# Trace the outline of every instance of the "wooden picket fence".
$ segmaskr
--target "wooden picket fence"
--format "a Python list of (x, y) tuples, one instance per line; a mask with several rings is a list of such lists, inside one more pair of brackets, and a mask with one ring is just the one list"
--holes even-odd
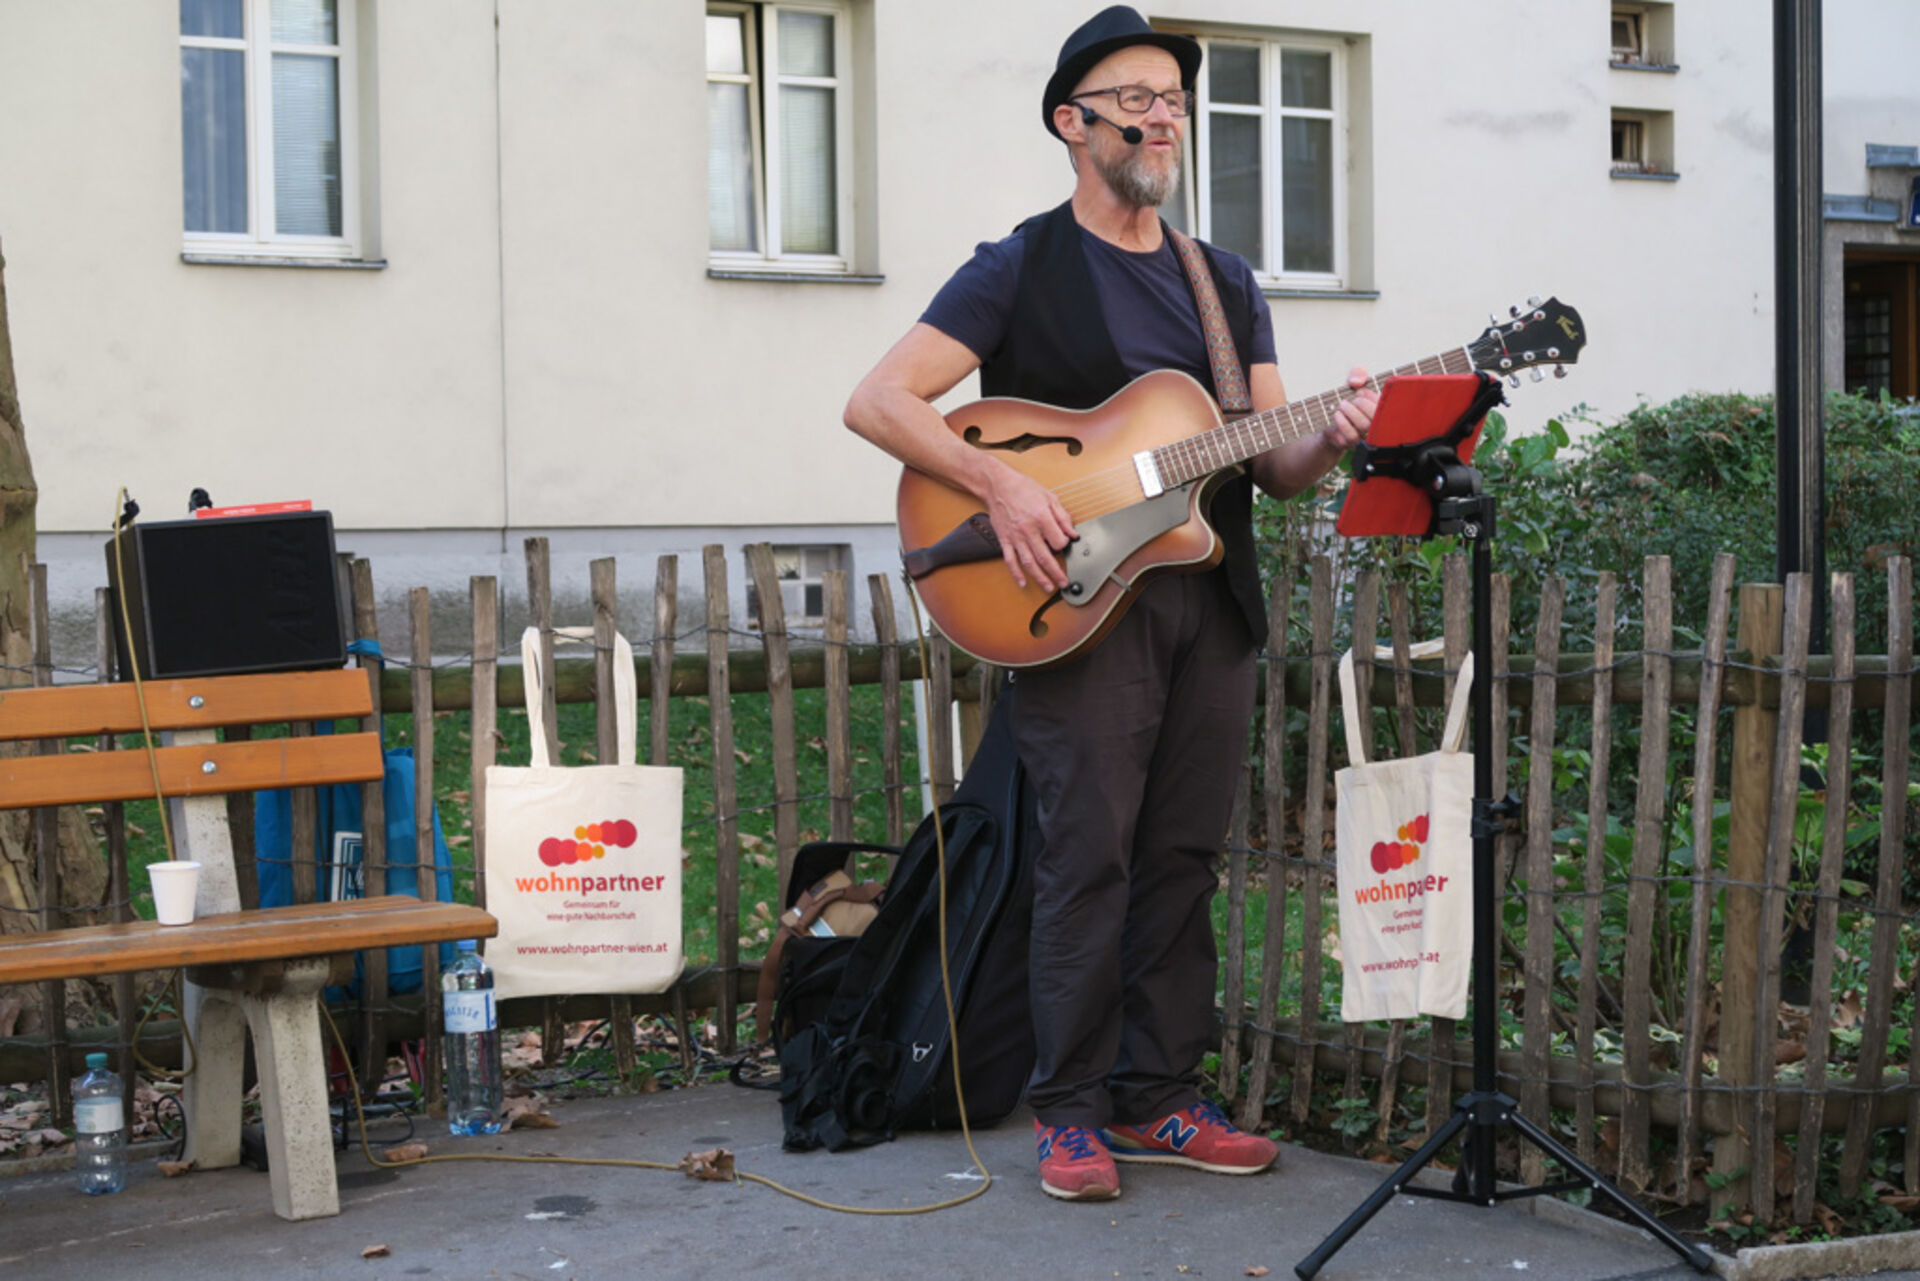
[[(1563, 652), (1564, 587), (1550, 580), (1516, 638), (1507, 579), (1492, 583), (1495, 794), (1524, 773), (1524, 822), (1498, 842), (1507, 1045), (1499, 1052), (1499, 1087), (1639, 1196), (1814, 1214), (1817, 1177), (1853, 1196), (1863, 1184), (1872, 1135), (1904, 1129), (1906, 1191), (1920, 1191), (1920, 1097), (1902, 1047), (1918, 1042), (1920, 924), (1902, 894), (1914, 826), (1907, 802), (1915, 704), (1911, 562), (1892, 557), (1884, 577), (1890, 623), (1880, 655), (1855, 653), (1853, 579), (1833, 577), (1830, 655), (1809, 657), (1811, 597), (1805, 578), (1735, 590), (1731, 557), (1716, 562), (1698, 650), (1676, 650), (1669, 562), (1653, 557), (1640, 582), (1639, 650), (1621, 650), (1620, 583), (1597, 576), (1592, 652)], [(1224, 846), (1223, 1034), (1217, 1085), (1243, 1125), (1323, 1123), (1328, 1099), (1367, 1100), (1378, 1118), (1376, 1135), (1440, 1123), (1471, 1082), (1471, 1047), (1451, 1020), (1342, 1025), (1326, 998), (1339, 978), (1332, 836), (1337, 611), (1349, 619), (1369, 757), (1420, 752), (1470, 644), (1466, 558), (1444, 562), (1440, 659), (1414, 662), (1409, 589), (1367, 573), (1341, 585), (1323, 556), (1272, 587), (1270, 646), (1245, 786)], [(608, 1017), (618, 1070), (633, 1069), (635, 1015), (672, 1019), (689, 1057), (696, 1015), (709, 1011), (718, 1053), (741, 1050), (737, 1026), (758, 970), (741, 929), (742, 816), (770, 809), (782, 892), (802, 835), (793, 704), (796, 688), (825, 690), (828, 838), (854, 836), (853, 757), (883, 761), (886, 841), (902, 840), (923, 782), (946, 795), (965, 761), (947, 732), (929, 733), (927, 759), (914, 767), (898, 730), (905, 683), (925, 677), (928, 721), (973, 743), (997, 674), (895, 618), (893, 584), (878, 574), (867, 580), (870, 643), (853, 640), (853, 592), (845, 574), (825, 578), (826, 623), (816, 638), (789, 631), (768, 546), (746, 549), (762, 617), (748, 630), (730, 616), (726, 549), (714, 545), (701, 557), (703, 617), (681, 619), (678, 559), (661, 556), (653, 575), (650, 630), (630, 626), (611, 558), (590, 565), (596, 658), (549, 663), (555, 702), (595, 702), (601, 759), (611, 759), (610, 638), (623, 614), (635, 639), (638, 692), (648, 711), (641, 760), (667, 762), (670, 700), (706, 697), (712, 795), (687, 797), (687, 813), (713, 812), (716, 956), (659, 997), (578, 996), (505, 1002), (508, 1026), (541, 1026), (556, 1048), (565, 1022)], [(436, 665), (426, 588), (410, 592), (408, 654), (373, 675), (380, 707), (411, 713), (418, 776), (433, 778), (435, 712), (465, 712), (471, 741), (474, 884), (484, 906), (482, 793), (501, 711), (525, 701), (494, 578), (473, 579), (467, 661)], [(1820, 833), (1798, 832), (1804, 710), (1826, 707), (1828, 798), (1880, 793), (1869, 894), (1848, 873), (1848, 804), (1828, 804)], [(387, 993), (384, 957), (370, 956), (356, 1024), (368, 1068), (392, 1038), (422, 1036), (437, 1049), (437, 1001)], [(0, 1040), (0, 1079), (64, 1073), (86, 1048), (134, 1047), (131, 1002), (121, 999), (118, 1028), (51, 1028), (47, 1037)], [(769, 699), (773, 796), (739, 796), (733, 718), (737, 700)], [(383, 851), (379, 788), (367, 790), (366, 894), (383, 893), (388, 867), (412, 862), (432, 895), (431, 850)], [(1781, 959), (1790, 919), (1811, 924), (1810, 1001), (1783, 1006)], [(527, 540), (527, 603), (548, 643), (555, 624), (546, 540)], [(880, 743), (854, 743), (849, 710), (853, 685), (878, 685), (884, 708)], [(295, 897), (316, 893), (310, 797), (296, 797)], [(358, 636), (379, 640), (372, 565), (346, 566)], [(1842, 917), (1867, 946), (1863, 996), (1836, 970)], [(139, 1042), (148, 1059), (177, 1061), (177, 1026), (150, 1023)], [(1637, 753), (1631, 809), (1608, 787), (1624, 737)], [(109, 814), (111, 885), (124, 897), (126, 849)], [(1878, 746), (1878, 779), (1851, 777), (1854, 751)], [(1843, 1009), (1851, 1073), (1832, 1068)], [(1511, 1174), (1538, 1181), (1540, 1156), (1529, 1148)], [(1675, 752), (1674, 713), (1690, 718), (1691, 748)], [(431, 789), (419, 789), (417, 828), (431, 832)], [(1823, 1134), (1845, 1134), (1837, 1167), (1821, 1153)], [(1587, 755), (1582, 768), (1557, 769), (1555, 748)], [(1610, 814), (1631, 852), (1608, 854)], [(1667, 857), (1676, 836), (1691, 846), (1684, 866)], [(1724, 840), (1714, 825), (1719, 800), (1731, 807)], [(1394, 751), (1373, 751), (1372, 735), (1385, 726)], [(1787, 1045), (1805, 1045), (1800, 1063), (1776, 1061)], [(1383, 629), (1394, 659), (1374, 657)], [(425, 992), (438, 986), (429, 948)]]

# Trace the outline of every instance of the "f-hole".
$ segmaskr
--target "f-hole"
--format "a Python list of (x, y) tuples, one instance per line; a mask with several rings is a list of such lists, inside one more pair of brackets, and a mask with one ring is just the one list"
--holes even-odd
[(963, 438), (967, 444), (979, 449), (1023, 453), (1044, 446), (1064, 446), (1070, 457), (1079, 457), (1083, 450), (1083, 442), (1076, 438), (1068, 436), (1040, 436), (1027, 431), (1004, 440), (988, 441), (979, 425), (968, 425), (963, 432)]
[(1036, 608), (1029, 621), (1028, 630), (1031, 637), (1037, 640), (1042, 639), (1048, 634), (1050, 627), (1044, 617), (1049, 610), (1061, 601), (1063, 595), (1057, 590), (1051, 594)]

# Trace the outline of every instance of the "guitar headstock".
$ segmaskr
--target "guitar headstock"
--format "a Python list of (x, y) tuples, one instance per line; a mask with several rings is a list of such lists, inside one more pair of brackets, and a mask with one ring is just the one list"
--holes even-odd
[(1475, 368), (1499, 376), (1508, 376), (1516, 386), (1521, 368), (1533, 368), (1535, 382), (1541, 379), (1540, 366), (1554, 365), (1556, 377), (1565, 377), (1565, 365), (1575, 364), (1585, 344), (1585, 327), (1577, 312), (1553, 298), (1542, 301), (1535, 297), (1523, 308), (1511, 307), (1509, 320), (1502, 322), (1490, 316), (1494, 323), (1467, 348)]

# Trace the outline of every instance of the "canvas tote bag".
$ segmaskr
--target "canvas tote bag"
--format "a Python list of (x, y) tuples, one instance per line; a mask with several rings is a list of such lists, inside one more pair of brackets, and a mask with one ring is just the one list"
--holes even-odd
[(1465, 1012), (1471, 958), (1473, 762), (1461, 749), (1474, 667), (1469, 653), (1457, 682), (1438, 750), (1418, 757), (1367, 762), (1361, 745), (1352, 651), (1340, 660), (1339, 673), (1351, 767), (1336, 771), (1336, 854), (1343, 983), (1342, 1018), (1349, 1022), (1431, 1015), (1459, 1019)]
[[(499, 935), (485, 950), (499, 998), (580, 993), (644, 994), (665, 991), (683, 969), (681, 848), (682, 770), (635, 764), (636, 681), (630, 644), (616, 633), (613, 659), (618, 763), (559, 768), (548, 759), (543, 694), (548, 674), (542, 669), (538, 629), (528, 628), (521, 639), (532, 755), (530, 767), (490, 765), (485, 774), (486, 908), (500, 921)], [(555, 641), (592, 641), (591, 629), (554, 629)]]

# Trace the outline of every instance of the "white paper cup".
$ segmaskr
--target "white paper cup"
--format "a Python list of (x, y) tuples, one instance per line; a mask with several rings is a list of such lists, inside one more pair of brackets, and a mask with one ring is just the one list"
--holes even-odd
[(158, 923), (165, 925), (186, 925), (194, 921), (198, 874), (201, 866), (197, 861), (161, 861), (150, 865), (148, 870)]

